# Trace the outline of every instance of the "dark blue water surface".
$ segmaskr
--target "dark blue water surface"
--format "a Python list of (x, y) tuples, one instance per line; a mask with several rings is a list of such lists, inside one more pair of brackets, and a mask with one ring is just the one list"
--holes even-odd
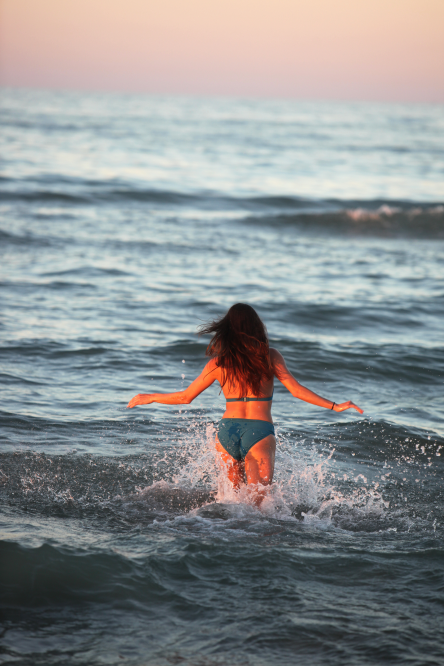
[[(172, 98), (2, 90), (1, 96), (0, 247), (0, 503), (0, 609), (2, 620), (0, 662), (31, 665), (74, 664), (291, 665), (444, 664), (444, 323), (444, 107)], [(229, 489), (215, 461), (214, 433), (225, 404), (215, 385), (186, 407), (148, 406), (126, 411), (127, 401), (137, 392), (181, 390), (204, 366), (206, 341), (196, 336), (196, 327), (239, 300), (252, 304), (266, 322), (270, 337), (299, 381), (336, 403), (351, 398), (366, 411), (337, 414), (297, 401), (278, 384), (272, 408), (278, 435), (275, 484), (260, 511), (245, 492)]]

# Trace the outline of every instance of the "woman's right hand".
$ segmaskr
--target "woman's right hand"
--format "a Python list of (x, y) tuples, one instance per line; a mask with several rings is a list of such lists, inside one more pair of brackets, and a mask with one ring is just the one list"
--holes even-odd
[(137, 395), (131, 399), (127, 406), (127, 408), (133, 408), (134, 406), (146, 404), (151, 404), (154, 400), (154, 398), (149, 394), (139, 394)]
[(340, 404), (335, 404), (333, 408), (333, 411), (337, 412), (341, 412), (346, 410), (352, 408), (356, 409), (360, 414), (364, 414), (364, 410), (359, 407), (352, 402), (348, 401)]

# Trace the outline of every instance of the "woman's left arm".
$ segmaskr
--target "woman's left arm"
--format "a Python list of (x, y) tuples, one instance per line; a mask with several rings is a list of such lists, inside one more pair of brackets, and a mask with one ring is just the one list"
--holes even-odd
[(190, 404), (194, 399), (214, 382), (219, 376), (219, 370), (214, 360), (210, 360), (205, 367), (200, 375), (192, 382), (188, 388), (180, 392), (168, 393), (139, 394), (132, 398), (126, 408), (132, 408), (138, 405), (150, 404), (155, 403), (171, 405), (184, 404)]
[(306, 402), (312, 404), (332, 410), (336, 412), (341, 412), (353, 408), (363, 415), (363, 410), (351, 401), (338, 404), (328, 399), (322, 397), (302, 385), (296, 380), (288, 369), (282, 355), (277, 350), (272, 348), (270, 352), (271, 359), (276, 377), (280, 380), (293, 396)]

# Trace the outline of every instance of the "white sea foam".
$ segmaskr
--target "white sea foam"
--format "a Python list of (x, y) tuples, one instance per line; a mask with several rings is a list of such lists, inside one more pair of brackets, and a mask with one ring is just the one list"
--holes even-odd
[[(356, 475), (339, 472), (334, 446), (321, 448), (303, 439), (295, 441), (288, 437), (278, 436), (275, 477), (272, 485), (268, 487), (253, 487), (245, 485), (237, 489), (233, 488), (215, 448), (215, 426), (211, 423), (204, 425), (195, 421), (188, 434), (180, 443), (185, 453), (185, 462), (174, 474), (172, 483), (161, 481), (140, 489), (136, 500), (144, 503), (152, 510), (163, 511), (173, 518), (172, 514), (183, 517), (187, 514), (192, 518), (198, 515), (207, 519), (218, 518), (239, 520), (247, 515), (272, 519), (297, 521), (313, 525), (345, 525), (359, 530), (359, 523), (383, 519), (387, 506), (382, 497), (380, 483), (370, 483), (363, 474)], [(257, 502), (258, 491), (264, 498), (258, 509)]]

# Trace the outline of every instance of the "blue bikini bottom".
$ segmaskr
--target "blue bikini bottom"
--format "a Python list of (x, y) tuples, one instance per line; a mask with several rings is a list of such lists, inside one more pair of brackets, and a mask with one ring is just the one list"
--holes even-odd
[(235, 460), (240, 461), (244, 460), (249, 450), (257, 443), (269, 435), (275, 435), (274, 425), (268, 421), (237, 418), (222, 418), (219, 424), (218, 437), (220, 443), (223, 447)]

